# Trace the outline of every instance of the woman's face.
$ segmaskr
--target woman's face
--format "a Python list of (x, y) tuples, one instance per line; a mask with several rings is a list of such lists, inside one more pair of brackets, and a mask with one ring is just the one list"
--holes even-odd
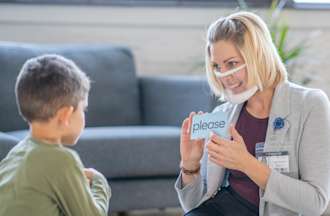
[[(210, 46), (210, 60), (213, 67), (213, 72), (218, 71), (221, 73), (223, 73), (236, 68), (244, 64), (245, 63), (240, 53), (231, 41), (226, 41), (222, 40), (215, 43)], [(225, 89), (232, 91), (235, 94), (243, 92), (247, 89), (247, 77), (246, 66), (237, 72), (227, 76), (217, 79), (221, 82)]]

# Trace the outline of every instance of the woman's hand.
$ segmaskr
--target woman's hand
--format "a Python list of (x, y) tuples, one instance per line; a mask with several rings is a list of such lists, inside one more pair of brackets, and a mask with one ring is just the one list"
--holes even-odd
[[(185, 169), (192, 170), (197, 170), (200, 165), (200, 161), (202, 157), (203, 153), (204, 143), (204, 139), (195, 140), (191, 140), (190, 137), (191, 131), (192, 117), (197, 114), (195, 112), (191, 112), (188, 118), (185, 119), (182, 124), (181, 131), (180, 147), (181, 159), (181, 164)], [(203, 112), (199, 112), (198, 115), (203, 114)]]
[(230, 127), (230, 133), (233, 139), (234, 140), (227, 140), (220, 137), (215, 134), (212, 135), (207, 145), (209, 158), (211, 161), (226, 168), (232, 169), (240, 171), (244, 173), (262, 189), (265, 190), (271, 171), (269, 167), (256, 159), (254, 156), (249, 153), (247, 149), (244, 141), (232, 124)]
[(207, 144), (209, 159), (213, 162), (226, 168), (237, 170), (242, 171), (240, 172), (245, 172), (245, 167), (247, 160), (254, 156), (249, 153), (247, 149), (244, 141), (233, 125), (230, 125), (230, 133), (233, 139), (234, 140), (228, 140), (221, 137), (213, 133), (208, 143)]

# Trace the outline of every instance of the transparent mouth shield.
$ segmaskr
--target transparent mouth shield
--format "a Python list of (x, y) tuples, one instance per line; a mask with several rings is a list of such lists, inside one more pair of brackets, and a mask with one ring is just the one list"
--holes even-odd
[(229, 70), (225, 72), (215, 71), (215, 76), (218, 78), (222, 78), (233, 74), (239, 71), (245, 67), (246, 67), (246, 64), (244, 64), (236, 68)]

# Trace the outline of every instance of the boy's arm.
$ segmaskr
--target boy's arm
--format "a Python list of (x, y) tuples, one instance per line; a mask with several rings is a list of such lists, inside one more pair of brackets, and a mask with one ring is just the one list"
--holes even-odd
[(51, 185), (52, 183), (56, 184), (51, 186), (55, 189), (56, 198), (59, 202), (60, 207), (64, 214), (70, 216), (91, 216), (89, 215), (98, 216), (104, 216), (108, 215), (109, 204), (109, 200), (111, 196), (110, 188), (106, 180), (102, 174), (98, 172), (94, 175), (91, 187), (89, 185), (88, 181), (83, 172), (83, 168), (81, 162), (74, 157), (70, 154), (66, 154), (66, 156), (60, 163), (57, 170), (56, 174), (55, 179), (51, 180)]
[[(106, 179), (101, 173), (96, 170), (92, 168), (88, 168), (90, 169), (84, 169), (84, 173), (87, 177), (90, 182), (89, 182), (94, 199), (102, 203), (104, 199), (103, 198), (105, 194), (103, 193), (105, 192), (111, 196), (111, 191), (110, 187), (109, 187)], [(105, 202), (103, 206), (107, 206), (109, 202)]]

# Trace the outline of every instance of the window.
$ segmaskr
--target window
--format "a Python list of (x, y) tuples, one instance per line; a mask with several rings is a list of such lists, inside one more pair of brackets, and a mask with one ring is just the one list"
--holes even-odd
[[(239, 0), (0, 0), (0, 2), (11, 3), (22, 3), (27, 4), (31, 3), (36, 4), (34, 3), (43, 4), (73, 4), (102, 5), (137, 6), (194, 6), (201, 7), (206, 6), (206, 7), (210, 6), (233, 7), (237, 7), (239, 4)], [(249, 7), (268, 7), (272, 0), (245, 0), (245, 1)]]
[(293, 0), (293, 4), (295, 8), (306, 9), (330, 9), (330, 0)]

